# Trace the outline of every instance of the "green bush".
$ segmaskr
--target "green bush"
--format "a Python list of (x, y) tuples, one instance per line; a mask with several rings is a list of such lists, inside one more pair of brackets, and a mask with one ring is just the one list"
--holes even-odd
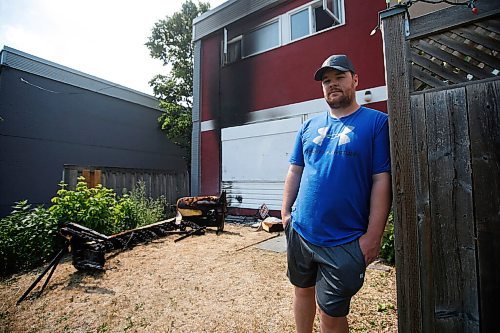
[(5, 275), (23, 269), (27, 269), (35, 267), (53, 256), (56, 249), (62, 245), (62, 241), (58, 241), (57, 232), (58, 228), (58, 224), (56, 219), (52, 217), (48, 210), (42, 207), (31, 208), (27, 201), (20, 201), (14, 206), (11, 214), (5, 217), (0, 220), (0, 275)]
[(152, 199), (146, 195), (146, 187), (144, 181), (139, 181), (134, 189), (121, 197), (117, 205), (117, 213), (120, 217), (121, 223), (123, 230), (131, 229), (155, 223), (163, 219), (165, 216), (164, 212), (166, 204), (166, 199), (162, 196), (157, 199)]
[(393, 212), (391, 211), (383, 237), (382, 242), (380, 256), (382, 258), (389, 264), (394, 265), (395, 263), (395, 259), (394, 236), (394, 229)]
[(98, 185), (94, 188), (88, 188), (81, 176), (75, 190), (68, 190), (66, 184), (60, 183), (60, 188), (52, 201), (53, 205), (48, 209), (41, 207), (32, 208), (25, 200), (16, 204), (11, 214), (0, 220), (0, 275), (6, 275), (24, 269), (35, 267), (53, 256), (56, 250), (63, 245), (64, 239), (58, 236), (58, 225), (69, 222), (77, 223), (101, 233), (109, 235), (160, 221), (164, 218), (164, 208), (166, 204), (164, 197), (155, 200), (147, 196), (144, 182), (139, 182), (137, 186), (130, 192), (117, 199), (113, 190)]
[(51, 199), (53, 205), (49, 209), (51, 213), (59, 222), (64, 223), (71, 222), (80, 224), (103, 234), (110, 235), (120, 231), (121, 215), (117, 214), (116, 205), (117, 204), (116, 195), (112, 189), (105, 188), (100, 184), (93, 188), (88, 188), (86, 183), (83, 177), (79, 177), (77, 185), (75, 190), (66, 190), (67, 185), (62, 182), (59, 184), (61, 189), (57, 191), (57, 196)]

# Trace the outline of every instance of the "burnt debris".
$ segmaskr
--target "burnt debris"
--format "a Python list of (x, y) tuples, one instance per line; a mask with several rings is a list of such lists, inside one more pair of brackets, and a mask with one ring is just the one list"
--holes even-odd
[(139, 244), (149, 242), (157, 238), (169, 235), (177, 234), (182, 236), (173, 241), (176, 242), (193, 235), (203, 235), (207, 227), (216, 227), (218, 233), (223, 231), (227, 208), (226, 195), (224, 191), (220, 196), (181, 197), (177, 202), (177, 217), (109, 236), (104, 235), (81, 225), (74, 223), (66, 223), (60, 228), (59, 233), (66, 241), (64, 246), (52, 260), (48, 266), (18, 300), (17, 304), (23, 301), (50, 269), (50, 273), (37, 296), (41, 295), (62, 257), (68, 252), (72, 252), (72, 263), (75, 268), (82, 271), (104, 271), (105, 254), (110, 251), (127, 249)]

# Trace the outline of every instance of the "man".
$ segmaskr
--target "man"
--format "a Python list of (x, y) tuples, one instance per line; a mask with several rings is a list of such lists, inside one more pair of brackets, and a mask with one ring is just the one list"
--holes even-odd
[(346, 55), (333, 55), (327, 59), (315, 74), (315, 81), (321, 81), (325, 100), (331, 109), (327, 113), (307, 120), (298, 132), (286, 179), (281, 213), (287, 236), (288, 276), (295, 289), (293, 306), (297, 333), (312, 332), (317, 305), (319, 309), (321, 332), (349, 333), (347, 317), (351, 298), (362, 286), (366, 267), (378, 256), (383, 233), (391, 205), (390, 159), (387, 115), (379, 111), (359, 106), (355, 98), (355, 90), (358, 84), (358, 76), (352, 63)]

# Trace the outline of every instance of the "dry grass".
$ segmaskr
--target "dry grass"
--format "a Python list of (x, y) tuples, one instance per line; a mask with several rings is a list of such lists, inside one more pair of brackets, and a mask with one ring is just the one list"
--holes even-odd
[[(241, 248), (273, 236), (263, 231), (258, 232), (248, 227), (226, 224), (226, 232), (218, 236), (209, 230), (206, 235), (190, 237), (174, 244), (175, 235), (116, 254), (108, 254), (106, 261), (106, 272), (102, 274), (88, 274), (75, 271), (69, 256), (59, 265), (46, 290), (40, 298), (29, 298), (16, 307), (15, 302), (40, 273), (42, 269), (14, 276), (0, 283), (0, 332), (242, 332), (295, 332), (292, 310), (292, 288), (286, 277), (286, 254), (267, 251), (255, 247)], [(352, 332), (397, 332), (395, 276), (394, 269), (385, 267), (387, 271), (374, 269), (367, 270), (365, 285), (352, 302), (350, 319)], [(41, 287), (41, 282), (35, 291)]]

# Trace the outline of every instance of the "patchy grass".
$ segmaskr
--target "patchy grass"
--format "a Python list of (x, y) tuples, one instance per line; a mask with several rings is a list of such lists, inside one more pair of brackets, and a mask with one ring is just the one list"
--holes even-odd
[[(15, 275), (0, 283), (0, 332), (215, 332), (253, 332), (278, 333), (294, 332), (294, 323), (292, 310), (292, 287), (286, 277), (286, 254), (266, 251), (251, 246), (242, 250), (246, 246), (274, 236), (263, 231), (258, 232), (248, 227), (226, 224), (226, 231), (219, 236), (209, 230), (206, 235), (189, 237), (177, 243), (173, 241), (176, 236), (166, 237), (124, 252), (107, 254), (106, 272), (101, 274), (91, 274), (79, 272), (73, 267), (69, 255), (60, 263), (42, 297), (37, 298), (30, 296), (17, 307), (15, 302), (42, 271), (43, 267), (24, 274)], [(351, 332), (397, 332), (395, 270), (391, 267), (378, 265), (377, 269), (368, 269), (364, 286), (352, 302), (350, 316)], [(35, 295), (42, 285), (43, 279), (35, 290)], [(319, 323), (316, 319), (315, 330), (319, 331)]]

